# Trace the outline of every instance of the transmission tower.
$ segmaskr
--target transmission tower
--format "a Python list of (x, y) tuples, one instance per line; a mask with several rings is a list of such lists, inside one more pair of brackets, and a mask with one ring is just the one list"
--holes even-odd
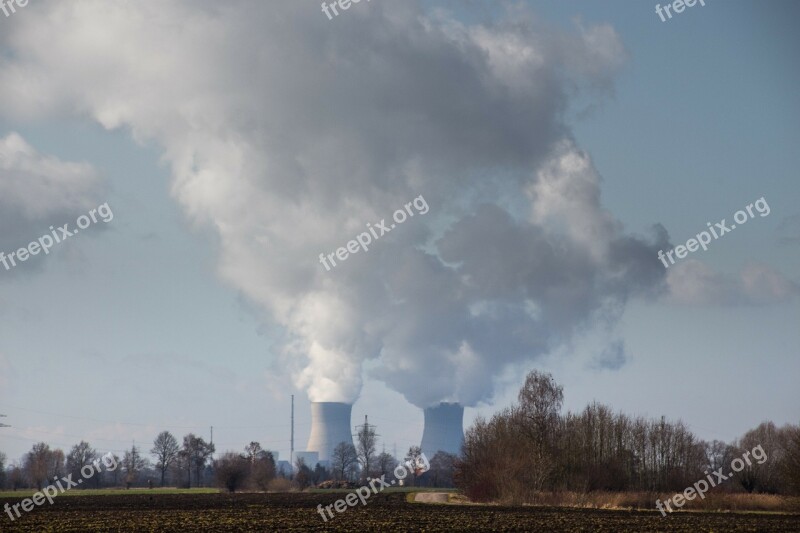
[(357, 438), (362, 434), (368, 435), (370, 432), (370, 429), (373, 433), (377, 443), (377, 437), (381, 436), (375, 432), (377, 427), (377, 426), (369, 424), (367, 415), (365, 415), (365, 421), (363, 425), (355, 426), (356, 432), (352, 435)]
[[(368, 417), (369, 416), (365, 415), (365, 421), (363, 425), (359, 425), (355, 426), (356, 431), (357, 432), (353, 435), (356, 436), (363, 431), (368, 431), (370, 427), (374, 429), (377, 426), (368, 424)], [(378, 436), (377, 433), (376, 436)]]

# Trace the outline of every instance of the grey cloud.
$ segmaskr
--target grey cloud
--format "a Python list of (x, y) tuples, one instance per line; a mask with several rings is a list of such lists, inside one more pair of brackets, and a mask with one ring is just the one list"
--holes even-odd
[(595, 370), (618, 370), (624, 366), (630, 358), (627, 353), (624, 341), (618, 340), (612, 342), (600, 353), (595, 356), (589, 363), (589, 367)]

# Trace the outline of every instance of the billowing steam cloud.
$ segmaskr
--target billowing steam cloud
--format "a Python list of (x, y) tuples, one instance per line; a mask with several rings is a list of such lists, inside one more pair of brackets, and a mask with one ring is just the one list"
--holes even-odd
[[(78, 110), (109, 128), (129, 128), (137, 139), (158, 142), (173, 173), (173, 193), (193, 222), (211, 228), (220, 238), (220, 276), (263, 308), (267, 317), (285, 329), (281, 354), (313, 401), (353, 401), (360, 391), (363, 362), (373, 360), (376, 375), (420, 407), (443, 400), (473, 404), (492, 395), (492, 380), (505, 366), (531, 360), (557, 346), (598, 316), (612, 323), (629, 296), (659, 289), (665, 276), (655, 252), (666, 245), (663, 230), (652, 244), (624, 234), (618, 222), (600, 205), (599, 178), (587, 155), (576, 148), (562, 119), (570, 97), (580, 87), (605, 90), (625, 55), (616, 33), (607, 26), (577, 28), (573, 35), (547, 30), (526, 12), (516, 11), (497, 22), (466, 27), (446, 14), (425, 14), (413, 2), (366, 2), (331, 21), (308, 2), (88, 1), (78, 2), (36, 2), (1, 37), (16, 53), (0, 60), (0, 101), (16, 103), (11, 112), (27, 115)], [(329, 253), (421, 194), (431, 212), (412, 218), (328, 273), (317, 260), (321, 252)]]

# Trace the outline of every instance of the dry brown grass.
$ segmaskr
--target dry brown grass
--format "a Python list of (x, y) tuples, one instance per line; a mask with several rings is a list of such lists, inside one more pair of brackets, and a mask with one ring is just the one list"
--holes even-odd
[[(597, 491), (588, 493), (562, 492), (537, 494), (531, 503), (536, 505), (607, 509), (644, 509), (655, 510), (656, 499), (663, 501), (673, 497), (676, 493), (620, 492)], [(716, 492), (707, 494), (705, 499), (696, 498), (691, 501), (687, 501), (681, 510), (728, 511), (794, 512), (800, 512), (800, 498), (765, 494), (731, 493)]]
[(278, 477), (273, 479), (269, 481), (268, 488), (268, 492), (283, 492), (296, 491), (297, 488), (293, 482), (287, 479)]

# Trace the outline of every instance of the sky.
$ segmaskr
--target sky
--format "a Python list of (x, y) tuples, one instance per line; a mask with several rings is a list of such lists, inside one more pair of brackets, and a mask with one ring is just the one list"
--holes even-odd
[[(86, 2), (37, 1), (0, 21), (0, 250), (7, 255), (94, 209), (108, 215), (48, 250), (0, 272), (0, 412), (12, 427), (0, 429), (0, 450), (16, 461), (39, 440), (66, 450), (83, 438), (100, 451), (121, 452), (135, 443), (148, 449), (158, 432), (211, 434), (218, 451), (242, 449), (252, 439), (288, 457), (291, 395), (295, 397), (295, 449), (303, 451), (310, 427), (309, 401), (354, 401), (353, 425), (368, 415), (387, 450), (402, 453), (422, 438), (422, 406), (456, 400), (465, 404), (465, 424), (512, 404), (527, 371), (549, 371), (564, 388), (564, 409), (579, 411), (592, 400), (633, 415), (682, 419), (700, 438), (732, 440), (764, 421), (799, 423), (800, 269), (799, 132), (797, 3), (707, 0), (662, 23), (650, 2), (363, 1), (329, 21), (316, 2)], [(666, 269), (656, 253), (669, 250), (760, 199), (769, 208)], [(419, 197), (409, 218), (329, 270), (318, 261)]]

